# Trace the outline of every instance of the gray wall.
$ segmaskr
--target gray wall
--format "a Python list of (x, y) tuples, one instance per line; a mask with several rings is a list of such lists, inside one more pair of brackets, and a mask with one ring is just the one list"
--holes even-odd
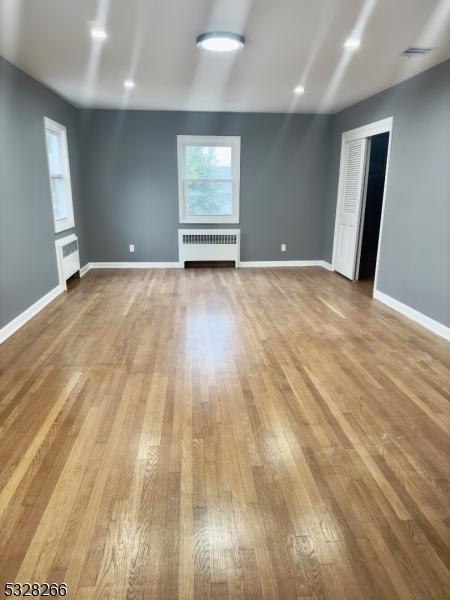
[(450, 327), (450, 60), (419, 75), (347, 109), (334, 116), (331, 144), (332, 155), (323, 254), (325, 260), (331, 261), (339, 168), (341, 136), (342, 132), (388, 117), (394, 116), (391, 153), (386, 195), (384, 223), (379, 254), (379, 273), (378, 288), (383, 292)]
[[(450, 326), (450, 61), (333, 116), (262, 114), (78, 110), (0, 57), (0, 327), (12, 319), (58, 284), (53, 227), (42, 120), (45, 115), (67, 126), (77, 235), (80, 240), (80, 258), (83, 265), (89, 261), (177, 261), (178, 200), (176, 134), (241, 135), (241, 202), (242, 260), (303, 260), (323, 258), (331, 261), (339, 164), (341, 132), (393, 115), (394, 125), (383, 234), (380, 253), (379, 290)], [(127, 252), (130, 242), (137, 246), (134, 255)], [(287, 243), (288, 252), (280, 253), (280, 243)]]
[[(85, 212), (90, 261), (178, 261), (177, 230), (178, 226), (177, 134), (241, 135), (240, 225), (242, 238), (241, 257), (242, 261), (261, 260), (294, 260), (321, 259), (328, 166), (331, 116), (299, 115), (138, 111), (84, 110), (82, 114), (82, 135)], [(136, 253), (130, 254), (128, 248), (129, 243), (135, 243)], [(287, 252), (280, 252), (281, 243), (287, 243)]]
[(82, 228), (78, 170), (78, 118), (76, 109), (46, 88), (0, 57), (0, 327), (6, 324), (57, 285), (58, 281), (53, 223), (44, 135), (43, 117), (47, 116), (67, 126), (76, 228), (80, 241), (81, 259), (86, 261), (85, 246)]

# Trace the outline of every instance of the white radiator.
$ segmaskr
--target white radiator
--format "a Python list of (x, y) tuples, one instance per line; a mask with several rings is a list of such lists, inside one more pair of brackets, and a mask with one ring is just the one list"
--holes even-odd
[(67, 290), (67, 280), (73, 275), (80, 270), (79, 254), (78, 247), (78, 237), (74, 234), (55, 240), (59, 279), (60, 283), (64, 290)]
[(188, 261), (234, 261), (237, 268), (239, 266), (240, 250), (240, 230), (236, 229), (201, 229), (197, 230), (191, 229), (178, 229), (179, 251), (179, 260), (182, 267)]

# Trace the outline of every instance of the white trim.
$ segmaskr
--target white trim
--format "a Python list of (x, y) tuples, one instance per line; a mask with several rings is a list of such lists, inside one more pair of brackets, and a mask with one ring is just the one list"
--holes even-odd
[(80, 278), (86, 275), (87, 273), (91, 268), (91, 263), (87, 263), (82, 267), (80, 269)]
[[(205, 136), (177, 135), (177, 153), (178, 175), (179, 217), (179, 224), (185, 224), (187, 223), (194, 224), (239, 223), (240, 167), (240, 158), (241, 136)], [(224, 216), (199, 216), (195, 217), (186, 215), (185, 198), (185, 186), (186, 182), (185, 173), (185, 147), (188, 145), (192, 146), (196, 145), (200, 146), (205, 145), (230, 146), (232, 150), (232, 215)]]
[[(374, 281), (374, 289), (375, 291), (378, 278), (379, 258), (382, 238), (384, 219), (386, 194), (390, 160), (392, 142), (393, 116), (352, 130), (350, 130), (342, 133), (341, 143), (340, 160), (339, 178), (336, 207), (332, 262), (332, 269), (334, 270), (336, 265), (337, 255), (338, 221), (339, 221), (344, 185), (344, 169), (345, 167), (343, 159), (345, 144), (350, 141), (363, 138), (368, 138), (381, 133), (389, 133), (388, 151), (387, 156), (381, 215), (380, 226), (380, 230), (378, 243), (375, 274)], [(359, 226), (360, 230), (363, 215), (361, 215)]]
[(391, 124), (391, 128), (389, 131), (389, 135), (388, 148), (386, 160), (386, 164), (383, 194), (382, 207), (380, 221), (379, 237), (378, 241), (377, 250), (375, 271), (374, 280), (374, 293), (377, 289), (377, 285), (379, 274), (379, 261), (381, 252), (382, 244), (383, 229), (384, 225), (385, 209), (388, 178), (392, 144), (392, 122)]
[(182, 268), (177, 260), (173, 262), (93, 262), (89, 263), (89, 269), (139, 269), (166, 268)]
[(360, 262), (362, 247), (363, 232), (365, 216), (367, 195), (368, 190), (369, 176), (370, 161), (372, 146), (372, 142), (371, 138), (368, 138), (366, 144), (366, 152), (364, 168), (364, 180), (362, 190), (362, 197), (358, 230), (357, 246), (354, 270), (355, 278), (359, 279)]
[(438, 335), (449, 341), (450, 341), (450, 327), (448, 327), (407, 305), (378, 290), (374, 290), (373, 295), (374, 298), (400, 313)]
[[(179, 262), (92, 262), (85, 265), (80, 272), (80, 276), (84, 276), (90, 269), (124, 269), (129, 268), (133, 269), (138, 268), (146, 269), (159, 268), (183, 268)], [(318, 266), (326, 269), (332, 271), (332, 265), (326, 261), (322, 260), (293, 260), (291, 261), (244, 261), (239, 263), (239, 267), (247, 268), (260, 267), (299, 267)]]
[(347, 142), (354, 140), (371, 137), (378, 134), (392, 131), (393, 120), (393, 116), (388, 118), (384, 119), (347, 131), (343, 133), (344, 141)]
[(334, 271), (332, 264), (324, 260), (323, 260), (319, 262), (321, 262), (321, 266), (326, 269), (330, 271)]
[(241, 267), (247, 268), (260, 267), (302, 267), (317, 266), (324, 267), (324, 261), (320, 260), (286, 260), (284, 261), (241, 261), (239, 265)]
[(58, 285), (34, 303), (2, 328), (0, 330), (0, 344), (2, 343), (36, 315), (46, 306), (54, 300), (57, 296), (61, 294), (63, 290), (61, 286)]
[[(68, 144), (66, 127), (44, 116), (44, 131), (49, 181), (49, 189), (54, 225), (54, 232), (59, 233), (75, 226), (70, 169), (70, 165), (68, 151)], [(55, 218), (51, 186), (52, 175), (50, 171), (50, 165), (47, 140), (47, 130), (59, 136), (62, 143), (61, 149), (62, 153), (63, 173), (61, 174), (64, 180), (65, 186), (66, 200), (68, 212), (67, 217), (59, 219)]]

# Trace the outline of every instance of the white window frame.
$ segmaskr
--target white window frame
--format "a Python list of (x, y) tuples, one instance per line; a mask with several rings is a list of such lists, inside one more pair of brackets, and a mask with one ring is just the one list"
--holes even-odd
[[(239, 205), (240, 183), (240, 148), (241, 140), (240, 136), (195, 136), (177, 135), (178, 170), (179, 210), (179, 223), (239, 223)], [(232, 215), (217, 215), (191, 216), (187, 215), (186, 206), (186, 185), (188, 180), (185, 175), (186, 171), (186, 146), (230, 146), (232, 150)], [(209, 180), (215, 182), (226, 181), (224, 180)]]
[[(44, 116), (44, 130), (49, 180), (49, 188), (54, 224), (54, 231), (57, 233), (73, 228), (75, 226), (73, 206), (69, 159), (68, 152), (67, 134), (66, 127)], [(66, 217), (57, 219), (55, 215), (52, 192), (51, 180), (56, 177), (61, 177), (65, 183), (65, 188), (67, 209), (68, 213)], [(50, 132), (58, 136), (60, 140), (60, 146), (62, 154), (61, 159), (62, 169), (62, 173), (57, 175), (51, 173), (47, 140), (47, 132)]]

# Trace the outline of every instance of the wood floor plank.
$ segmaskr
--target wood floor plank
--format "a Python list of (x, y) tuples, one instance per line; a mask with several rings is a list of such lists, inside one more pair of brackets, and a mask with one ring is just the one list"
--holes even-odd
[(0, 590), (6, 581), (66, 581), (70, 600), (244, 599), (443, 600), (450, 597), (450, 345), (371, 298), (367, 283), (352, 283), (337, 275), (315, 267), (302, 269), (93, 270), (0, 347)]

